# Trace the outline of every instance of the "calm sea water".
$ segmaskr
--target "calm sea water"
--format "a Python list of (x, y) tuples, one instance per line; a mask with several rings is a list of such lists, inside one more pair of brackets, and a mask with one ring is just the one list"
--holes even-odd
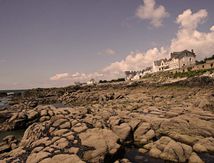
[(0, 108), (1, 108), (7, 105), (8, 103), (9, 98), (3, 97), (5, 98), (0, 98)]
[(9, 135), (13, 135), (19, 140), (21, 140), (24, 134), (25, 130), (26, 129), (19, 129), (21, 130), (8, 131), (0, 132), (0, 142), (2, 142), (3, 138)]

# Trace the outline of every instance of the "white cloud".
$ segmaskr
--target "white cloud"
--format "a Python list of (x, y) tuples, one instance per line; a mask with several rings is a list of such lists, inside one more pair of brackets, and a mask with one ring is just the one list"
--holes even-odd
[(214, 25), (209, 29), (212, 31), (214, 31)]
[(159, 27), (162, 26), (163, 22), (163, 19), (169, 16), (169, 14), (166, 10), (164, 6), (160, 5), (161, 6), (156, 6), (156, 4), (155, 0), (143, 0), (144, 4), (139, 6), (136, 11), (136, 13), (135, 13), (137, 17), (143, 20), (149, 20), (151, 24), (155, 27)]
[(59, 80), (63, 80), (67, 78), (69, 75), (68, 73), (60, 73), (62, 74), (57, 74), (51, 77), (50, 80), (55, 81)]
[(186, 9), (188, 10), (185, 10), (182, 14), (178, 15), (176, 23), (177, 22), (180, 26), (180, 28), (188, 30), (195, 30), (201, 22), (202, 24), (203, 22), (205, 17), (206, 18), (208, 16), (208, 12), (204, 9), (197, 11), (199, 12), (193, 13), (192, 13), (191, 9)]
[(189, 9), (178, 15), (176, 23), (180, 26), (176, 34), (176, 37), (172, 39), (170, 44), (166, 47), (148, 49), (146, 52), (132, 52), (123, 60), (112, 63), (99, 72), (91, 73), (80, 73), (78, 72), (73, 74), (63, 73), (64, 75), (57, 74), (50, 79), (60, 79), (73, 82), (78, 81), (87, 81), (93, 78), (97, 80), (104, 79), (109, 79), (121, 77), (124, 77), (124, 71), (129, 70), (141, 70), (148, 66), (152, 66), (153, 61), (162, 58), (167, 58), (170, 52), (175, 51), (181, 51), (187, 49), (189, 50), (194, 49), (197, 55), (198, 59), (201, 59), (214, 54), (214, 47), (213, 49), (214, 41), (214, 24), (210, 29), (210, 31), (206, 32), (201, 32), (197, 29), (200, 24), (204, 23), (208, 15), (207, 10), (200, 10), (194, 13)]
[(101, 55), (115, 55), (116, 53), (116, 51), (110, 48), (108, 48), (99, 53)]
[(145, 52), (138, 52), (129, 54), (125, 59), (117, 62), (115, 62), (106, 67), (103, 71), (110, 76), (115, 76), (120, 74), (124, 71), (129, 70), (140, 70), (148, 66), (152, 65), (153, 61), (158, 59), (168, 57), (169, 52), (176, 51), (181, 51), (186, 49), (189, 50), (194, 49), (197, 55), (198, 59), (201, 59), (214, 54), (214, 47), (213, 49), (214, 41), (214, 26), (210, 27), (210, 32), (204, 33), (197, 30), (198, 25), (204, 22), (208, 15), (207, 10), (199, 10), (198, 12), (194, 13), (189, 9), (180, 14), (177, 18), (177, 22), (179, 25), (179, 29), (176, 35), (176, 37), (172, 39), (168, 49), (167, 47), (157, 48), (150, 49)]
[(77, 72), (75, 73), (70, 75), (70, 80), (75, 81), (87, 81), (93, 78), (96, 79), (98, 79), (104, 76), (102, 75), (104, 74), (96, 72), (92, 73), (81, 73)]
[(79, 81), (84, 82), (89, 80), (93, 78), (93, 79), (97, 79), (97, 80), (103, 77), (103, 74), (101, 73), (96, 72), (92, 73), (81, 73), (77, 72), (73, 74), (72, 74), (67, 73), (57, 74), (50, 78), (51, 81), (66, 81), (70, 83), (73, 83)]
[(202, 59), (205, 57), (209, 56), (214, 53), (214, 47), (213, 49), (214, 41), (214, 26), (211, 27), (209, 32), (201, 32), (197, 29), (199, 25), (200, 24), (204, 23), (208, 15), (207, 11), (203, 9), (204, 10), (199, 10), (198, 12), (194, 13), (189, 9), (187, 10), (186, 10), (181, 14), (177, 17), (177, 22), (180, 26), (176, 36), (176, 38), (172, 39), (170, 47), (170, 51), (180, 51), (186, 49), (194, 49), (197, 55), (198, 59)]
[(167, 50), (165, 50), (162, 46), (160, 49), (156, 48), (150, 49), (145, 52), (131, 52), (125, 59), (118, 62), (115, 62), (111, 64), (103, 70), (105, 73), (118, 74), (127, 70), (142, 70), (142, 69), (152, 65), (152, 62), (155, 60), (165, 57), (167, 57)]

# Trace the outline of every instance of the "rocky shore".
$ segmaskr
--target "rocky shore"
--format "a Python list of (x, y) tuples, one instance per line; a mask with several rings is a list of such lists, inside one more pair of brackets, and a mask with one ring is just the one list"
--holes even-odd
[(12, 104), (0, 111), (1, 132), (20, 129), (26, 129), (21, 140), (17, 140), (14, 136), (7, 136), (0, 145), (0, 163), (12, 162), (15, 163), (23, 162), (32, 163), (58, 163), (56, 162), (78, 163), (91, 162), (95, 163), (102, 162), (128, 163), (133, 162), (138, 162), (136, 158), (127, 157), (127, 149), (133, 148), (143, 156), (147, 156), (159, 162), (184, 162), (195, 163), (212, 162), (214, 159), (214, 85), (213, 79), (201, 78), (202, 79), (195, 78), (191, 80), (170, 84), (149, 84), (144, 82), (132, 83), (109, 84), (83, 87), (75, 86), (63, 88), (43, 89), (36, 89), (27, 91), (23, 96), (14, 98)]

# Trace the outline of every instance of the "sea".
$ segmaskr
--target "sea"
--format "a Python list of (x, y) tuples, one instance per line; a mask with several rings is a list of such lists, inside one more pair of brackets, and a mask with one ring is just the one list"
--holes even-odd
[(0, 108), (1, 108), (5, 107), (8, 103), (9, 98), (5, 97), (1, 98), (0, 96)]
[(17, 96), (15, 95), (21, 94), (25, 91), (27, 90), (0, 90), (0, 109), (6, 107), (9, 103), (9, 102), (13, 96)]

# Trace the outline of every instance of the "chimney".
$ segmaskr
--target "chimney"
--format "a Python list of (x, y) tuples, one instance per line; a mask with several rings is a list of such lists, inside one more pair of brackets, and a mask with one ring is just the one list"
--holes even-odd
[(194, 53), (194, 50), (192, 48), (191, 52)]

